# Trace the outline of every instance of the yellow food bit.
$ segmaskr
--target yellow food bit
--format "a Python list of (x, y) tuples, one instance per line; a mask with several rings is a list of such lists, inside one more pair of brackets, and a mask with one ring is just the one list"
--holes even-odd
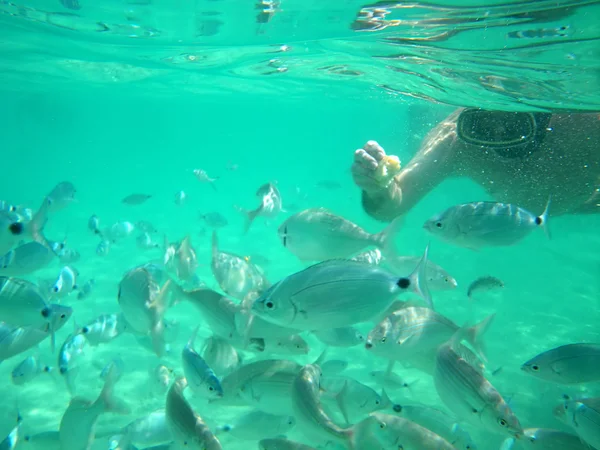
[(388, 185), (391, 180), (396, 174), (400, 172), (401, 166), (400, 160), (397, 156), (393, 155), (386, 155), (380, 162), (377, 168), (376, 174), (376, 178), (381, 181), (385, 181)]

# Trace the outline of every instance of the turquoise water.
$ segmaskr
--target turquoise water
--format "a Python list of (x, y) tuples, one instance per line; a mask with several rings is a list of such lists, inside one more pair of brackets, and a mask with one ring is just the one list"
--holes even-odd
[[(44, 232), (50, 239), (63, 240), (82, 254), (76, 266), (81, 280), (96, 279), (92, 296), (79, 302), (74, 293), (62, 302), (74, 308), (73, 319), (56, 335), (59, 345), (78, 326), (104, 313), (118, 313), (117, 286), (128, 269), (163, 257), (163, 249), (140, 250), (133, 237), (113, 246), (105, 258), (95, 254), (99, 239), (87, 230), (88, 217), (96, 213), (105, 227), (121, 220), (151, 222), (158, 231), (154, 237), (160, 244), (165, 234), (172, 243), (189, 235), (200, 264), (196, 275), (210, 288), (220, 290), (211, 272), (210, 230), (200, 219), (200, 214), (218, 210), (230, 223), (218, 231), (221, 249), (266, 260), (263, 268), (272, 283), (306, 266), (282, 246), (276, 229), (289, 215), (310, 207), (326, 207), (374, 233), (386, 226), (361, 210), (360, 191), (353, 183), (350, 170), (354, 151), (373, 138), (406, 166), (429, 130), (459, 106), (510, 111), (591, 112), (600, 110), (599, 3), (589, 1), (493, 3), (460, 2), (364, 5), (359, 1), (304, 2), (283, 0), (270, 8), (240, 1), (155, 2), (81, 2), (81, 10), (67, 9), (59, 1), (37, 1), (0, 3), (0, 71), (2, 75), (0, 200), (35, 208), (58, 182), (71, 181), (77, 188), (76, 201), (50, 218)], [(538, 229), (517, 245), (471, 251), (436, 239), (422, 229), (423, 222), (434, 214), (459, 203), (493, 199), (473, 180), (458, 178), (444, 181), (408, 212), (396, 243), (402, 254), (419, 256), (430, 242), (430, 257), (458, 280), (457, 290), (433, 293), (437, 310), (460, 325), (497, 313), (485, 339), (488, 358), (489, 379), (505, 397), (524, 427), (570, 429), (551, 414), (564, 395), (594, 397), (600, 395), (599, 383), (562, 387), (526, 375), (519, 366), (541, 351), (572, 342), (598, 342), (600, 283), (600, 215), (594, 214), (550, 217), (551, 241)], [(164, 405), (164, 395), (150, 389), (149, 371), (161, 362), (181, 374), (180, 351), (202, 316), (185, 302), (169, 309), (165, 317), (179, 321), (179, 331), (168, 355), (161, 360), (126, 333), (111, 343), (88, 349), (77, 380), (78, 396), (95, 399), (103, 383), (98, 372), (117, 355), (127, 363), (116, 391), (132, 408), (128, 416), (105, 414), (99, 421), (99, 434), (109, 433)], [(13, 428), (15, 406), (23, 417), (21, 436), (56, 430), (71, 398), (59, 376), (41, 375), (25, 386), (12, 386), (9, 373), (27, 355), (39, 354), (45, 364), (57, 366), (46, 342), (0, 364), (1, 439)], [(243, 233), (244, 218), (234, 207), (256, 208), (255, 190), (267, 181), (278, 184), (285, 208), (275, 219), (258, 218), (248, 234)], [(388, 393), (398, 403), (420, 403), (444, 409), (430, 376), (410, 367), (396, 370), (412, 387)], [(369, 370), (384, 370), (387, 364), (359, 347), (331, 351), (330, 356), (351, 362), (346, 374), (366, 383)], [(249, 409), (209, 405), (190, 397), (193, 407), (213, 428), (230, 423)], [(472, 302), (465, 295), (472, 280), (490, 274), (501, 278), (506, 286), (502, 293)], [(480, 449), (498, 449), (505, 437), (465, 425)], [(56, 279), (61, 265), (55, 260), (48, 267), (23, 277), (33, 282)], [(310, 354), (294, 358), (303, 365), (315, 361), (324, 346), (307, 332)], [(240, 441), (222, 434), (224, 449), (256, 449), (256, 441)], [(150, 200), (139, 206), (122, 205), (121, 199), (132, 193), (153, 194)], [(216, 191), (193, 176), (195, 168), (217, 177)], [(174, 204), (175, 193), (183, 189), (188, 197), (182, 206)], [(297, 427), (287, 437), (309, 443)], [(196, 347), (212, 333), (203, 324)], [(59, 448), (23, 442), (16, 448)], [(106, 437), (98, 437), (92, 448), (107, 448)], [(323, 181), (336, 182), (335, 188), (323, 187)], [(358, 325), (366, 335), (372, 325)]]

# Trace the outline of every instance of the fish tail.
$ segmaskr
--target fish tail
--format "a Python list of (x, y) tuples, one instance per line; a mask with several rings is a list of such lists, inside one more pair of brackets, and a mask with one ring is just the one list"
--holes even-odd
[(345, 400), (345, 396), (348, 395), (348, 383), (346, 380), (343, 387), (334, 397), (337, 405), (346, 423), (346, 425), (350, 425), (349, 417), (347, 409)]
[(163, 286), (150, 306), (153, 311), (153, 325), (151, 331), (151, 336), (154, 352), (160, 357), (163, 355), (165, 346), (164, 335), (164, 325), (163, 318), (165, 313), (168, 308), (168, 301), (172, 281), (169, 279)]
[(486, 317), (482, 321), (475, 325), (466, 329), (465, 332), (465, 338), (477, 353), (480, 358), (485, 362), (487, 362), (485, 347), (482, 341), (482, 337), (486, 332), (491, 324), (495, 316), (495, 312)]
[(506, 438), (502, 443), (500, 449), (501, 450), (511, 450), (514, 448), (515, 442), (515, 438)]
[(427, 304), (429, 308), (434, 309), (433, 303), (427, 283), (426, 269), (428, 258), (429, 244), (428, 244), (420, 261), (412, 273), (407, 277), (400, 278), (395, 284), (402, 290), (409, 290), (420, 296)]
[(194, 330), (191, 335), (189, 341), (188, 339), (187, 345), (189, 348), (193, 348), (195, 340), (196, 340), (197, 334), (199, 330), (200, 326), (198, 325)]
[(111, 412), (123, 414), (129, 414), (129, 409), (125, 403), (114, 395), (114, 388), (117, 382), (119, 381), (122, 374), (117, 364), (112, 364), (107, 374), (105, 383), (98, 400), (104, 404), (104, 412)]
[(381, 232), (375, 235), (375, 238), (378, 246), (382, 251), (385, 256), (390, 257), (397, 256), (398, 254), (395, 241), (398, 233), (402, 227), (404, 223), (404, 216), (400, 216), (395, 219)]
[(43, 230), (48, 220), (48, 202), (46, 198), (45, 198), (40, 207), (33, 217), (28, 225), (29, 231), (34, 241), (38, 242), (50, 249), (53, 248), (43, 234)]
[(260, 213), (262, 210), (262, 206), (260, 206), (254, 210), (246, 211), (248, 210), (242, 210), (242, 211), (246, 216), (246, 222), (244, 228), (244, 233), (248, 232), (253, 222)]
[(551, 201), (552, 197), (549, 196), (544, 210), (542, 214), (535, 219), (535, 223), (539, 226), (541, 226), (548, 239), (551, 239), (551, 234), (548, 225), (549, 209), (551, 205)]

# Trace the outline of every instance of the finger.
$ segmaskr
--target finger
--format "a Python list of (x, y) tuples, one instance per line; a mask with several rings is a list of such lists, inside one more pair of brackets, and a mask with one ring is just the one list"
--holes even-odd
[(386, 155), (385, 151), (376, 141), (370, 140), (365, 144), (363, 148), (366, 152), (368, 154), (373, 157), (377, 161), (381, 161)]
[(378, 162), (373, 156), (369, 155), (366, 151), (362, 149), (355, 150), (354, 159), (354, 165), (359, 166), (367, 170), (375, 170), (378, 166)]

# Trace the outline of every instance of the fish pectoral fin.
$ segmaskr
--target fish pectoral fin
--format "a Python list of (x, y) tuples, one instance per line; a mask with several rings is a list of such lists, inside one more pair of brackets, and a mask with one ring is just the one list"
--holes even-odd
[(410, 336), (406, 336), (408, 337), (401, 338), (397, 340), (397, 344), (402, 345), (403, 345), (410, 341), (413, 337), (412, 335)]

